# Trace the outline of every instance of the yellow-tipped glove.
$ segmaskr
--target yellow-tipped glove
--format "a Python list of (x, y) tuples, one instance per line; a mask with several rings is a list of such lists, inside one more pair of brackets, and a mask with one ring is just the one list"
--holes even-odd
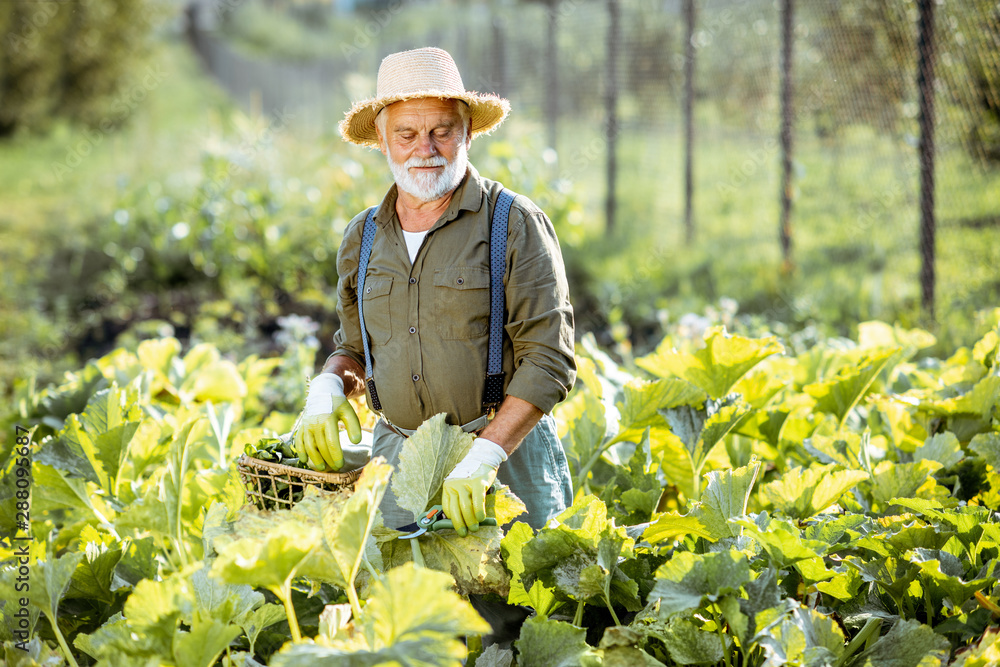
[(319, 374), (309, 385), (305, 405), (294, 440), (294, 448), (300, 456), (305, 455), (312, 469), (322, 471), (328, 470), (337, 471), (343, 466), (344, 462), (340, 441), (338, 424), (342, 423), (352, 443), (358, 444), (361, 439), (361, 427), (356, 413), (344, 393), (343, 380), (337, 375), (328, 372)]
[(486, 519), (485, 500), (487, 491), (493, 484), (500, 464), (507, 460), (507, 454), (498, 444), (483, 438), (476, 438), (472, 447), (464, 458), (444, 480), (442, 492), (442, 507), (445, 514), (452, 522), (455, 529), (460, 536), (466, 536), (467, 530), (478, 531), (480, 522)]

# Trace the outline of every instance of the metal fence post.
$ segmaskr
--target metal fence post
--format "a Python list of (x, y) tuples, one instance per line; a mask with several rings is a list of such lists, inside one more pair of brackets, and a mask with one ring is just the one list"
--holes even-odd
[(685, 239), (688, 244), (692, 243), (694, 238), (693, 215), (693, 118), (694, 74), (695, 52), (693, 43), (695, 16), (694, 0), (684, 0), (683, 10), (685, 27), (684, 85), (683, 102), (684, 144), (684, 219)]
[(557, 56), (558, 0), (549, 0), (547, 7), (547, 33), (546, 37), (547, 45), (546, 51), (547, 69), (547, 111), (548, 143), (552, 149), (557, 149), (558, 106), (558, 63)]
[(606, 231), (609, 235), (614, 231), (616, 208), (616, 174), (617, 170), (616, 147), (618, 130), (617, 105), (618, 69), (617, 65), (618, 51), (620, 47), (620, 22), (618, 0), (607, 0), (607, 6), (610, 19), (607, 38), (606, 125), (607, 158), (606, 169)]
[(784, 269), (788, 271), (792, 267), (791, 246), (791, 222), (790, 218), (792, 202), (792, 147), (793, 99), (792, 74), (793, 44), (793, 22), (794, 0), (782, 0), (781, 9), (781, 118), (780, 141), (782, 160), (780, 221), (780, 239)]
[(918, 148), (920, 167), (920, 246), (922, 258), (920, 277), (923, 309), (933, 322), (935, 315), (935, 169), (934, 124), (935, 116), (934, 100), (935, 56), (934, 19), (934, 0), (918, 0), (919, 19), (917, 84), (919, 92), (919, 118), (920, 134)]

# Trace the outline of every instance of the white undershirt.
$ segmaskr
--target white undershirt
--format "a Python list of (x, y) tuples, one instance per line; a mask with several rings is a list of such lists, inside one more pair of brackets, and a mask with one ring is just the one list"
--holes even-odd
[(410, 232), (402, 230), (406, 243), (408, 254), (412, 264), (415, 260), (419, 249), (423, 241), (429, 230), (427, 230), (420, 232)]

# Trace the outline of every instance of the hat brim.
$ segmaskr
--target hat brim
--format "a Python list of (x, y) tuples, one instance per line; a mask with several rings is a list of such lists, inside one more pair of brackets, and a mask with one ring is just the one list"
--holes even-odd
[(472, 137), (487, 134), (495, 129), (505, 120), (510, 110), (510, 102), (496, 95), (468, 92), (464, 94), (432, 90), (370, 99), (355, 103), (339, 124), (339, 131), (344, 140), (358, 145), (379, 148), (375, 123), (375, 119), (380, 110), (393, 103), (407, 100), (424, 98), (457, 99), (467, 103), (470, 109), (470, 126)]

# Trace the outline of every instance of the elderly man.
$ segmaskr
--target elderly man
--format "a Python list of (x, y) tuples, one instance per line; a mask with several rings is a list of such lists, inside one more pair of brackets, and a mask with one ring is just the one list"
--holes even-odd
[[(389, 55), (379, 67), (376, 97), (354, 105), (339, 126), (345, 141), (382, 150), (395, 182), (377, 208), (358, 214), (347, 227), (338, 255), (340, 328), (335, 337), (336, 350), (310, 385), (298, 439), (316, 468), (337, 470), (343, 463), (337, 424), (342, 423), (355, 443), (360, 436), (357, 417), (346, 398), (364, 393), (381, 418), (374, 429), (372, 453), (396, 464), (405, 439), (426, 419), (443, 412), (451, 422), (478, 436), (467, 456), (447, 476), (442, 493), (444, 511), (460, 535), (477, 530), (485, 517), (484, 496), (496, 478), (510, 487), (528, 506), (526, 521), (536, 529), (572, 502), (571, 479), (550, 411), (567, 393), (575, 380), (573, 317), (561, 254), (551, 221), (528, 198), (518, 195), (510, 202), (505, 237), (490, 236), (503, 185), (481, 177), (466, 157), (473, 137), (493, 130), (506, 118), (510, 103), (498, 97), (466, 91), (451, 55), (439, 49), (426, 48)], [(388, 493), (381, 507), (388, 528), (412, 523), (413, 516), (400, 509)], [(491, 300), (491, 247), (500, 271)], [(491, 352), (490, 311), (501, 314), (492, 335), (495, 349)]]

